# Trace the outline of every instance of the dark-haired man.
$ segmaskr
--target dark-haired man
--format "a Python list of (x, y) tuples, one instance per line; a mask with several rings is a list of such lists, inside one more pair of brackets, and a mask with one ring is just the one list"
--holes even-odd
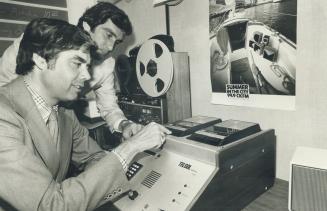
[[(115, 61), (109, 55), (114, 49), (117, 44), (123, 41), (124, 37), (132, 33), (132, 27), (128, 17), (121, 9), (110, 3), (101, 2), (86, 10), (79, 20), (78, 27), (82, 28), (89, 32), (98, 49), (94, 55), (92, 55), (91, 78), (83, 93), (93, 90), (91, 93), (95, 94), (98, 107), (101, 115), (105, 120), (113, 132), (114, 131), (122, 132), (124, 138), (128, 138), (137, 133), (142, 127), (142, 126), (131, 121), (127, 120), (117, 103), (117, 99), (114, 87), (114, 71)], [(18, 76), (15, 72), (17, 52), (21, 38), (15, 41), (4, 53), (0, 61), (0, 86), (6, 84)]]
[[(91, 38), (82, 30), (66, 22), (52, 19), (37, 19), (30, 22), (27, 26), (21, 41), (17, 59), (16, 71), (20, 76), (0, 89), (0, 210), (43, 211), (77, 211), (92, 210), (109, 200), (113, 199), (128, 189), (128, 184), (125, 174), (127, 166), (138, 152), (148, 149), (158, 147), (162, 144), (165, 136), (169, 131), (160, 125), (152, 123), (146, 126), (135, 135), (110, 152), (102, 151), (93, 139), (88, 137), (88, 130), (80, 125), (73, 111), (60, 107), (58, 102), (74, 100), (82, 89), (85, 81), (89, 80), (90, 52), (94, 47)], [(65, 177), (70, 161), (85, 170), (79, 175), (66, 180)]]

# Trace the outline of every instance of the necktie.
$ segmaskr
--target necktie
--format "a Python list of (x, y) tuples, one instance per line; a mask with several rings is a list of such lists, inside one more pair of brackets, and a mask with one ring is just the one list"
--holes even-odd
[(52, 137), (53, 142), (56, 146), (58, 141), (59, 136), (59, 132), (57, 116), (57, 112), (53, 109), (52, 110), (49, 117), (47, 126), (48, 126), (50, 134)]

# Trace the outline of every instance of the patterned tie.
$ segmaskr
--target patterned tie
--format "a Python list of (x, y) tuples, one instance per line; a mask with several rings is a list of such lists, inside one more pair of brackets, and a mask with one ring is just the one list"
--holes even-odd
[(52, 136), (53, 144), (54, 142), (56, 146), (57, 145), (59, 136), (59, 132), (57, 116), (57, 112), (53, 109), (52, 110), (49, 117), (47, 125), (49, 129), (50, 135)]

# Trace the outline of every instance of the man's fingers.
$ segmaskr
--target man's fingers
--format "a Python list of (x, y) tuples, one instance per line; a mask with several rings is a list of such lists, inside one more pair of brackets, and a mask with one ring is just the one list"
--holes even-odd
[(133, 135), (134, 135), (138, 132), (143, 128), (143, 126), (139, 124), (135, 124), (132, 129), (133, 131)]
[(142, 130), (143, 126), (139, 124), (133, 123), (131, 124), (124, 129), (123, 133), (123, 137), (128, 138), (129, 138), (135, 135), (141, 130)]
[(161, 137), (161, 145), (163, 145), (164, 144), (166, 139), (165, 136), (163, 137)]
[(171, 131), (163, 126), (162, 125), (164, 133), (167, 134), (171, 134)]
[(152, 122), (148, 124), (149, 126), (158, 127), (158, 129), (166, 134), (171, 134), (171, 131), (166, 128), (162, 125), (154, 122)]
[(165, 142), (165, 137), (161, 137), (160, 139), (160, 143), (159, 141), (158, 146), (157, 144), (155, 148), (158, 149), (162, 147), (162, 146)]

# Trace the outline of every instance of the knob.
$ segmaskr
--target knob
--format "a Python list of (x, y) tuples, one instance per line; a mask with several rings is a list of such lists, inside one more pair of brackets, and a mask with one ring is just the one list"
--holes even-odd
[(128, 192), (128, 195), (129, 199), (133, 200), (138, 196), (138, 192), (134, 190), (135, 191), (132, 190)]

